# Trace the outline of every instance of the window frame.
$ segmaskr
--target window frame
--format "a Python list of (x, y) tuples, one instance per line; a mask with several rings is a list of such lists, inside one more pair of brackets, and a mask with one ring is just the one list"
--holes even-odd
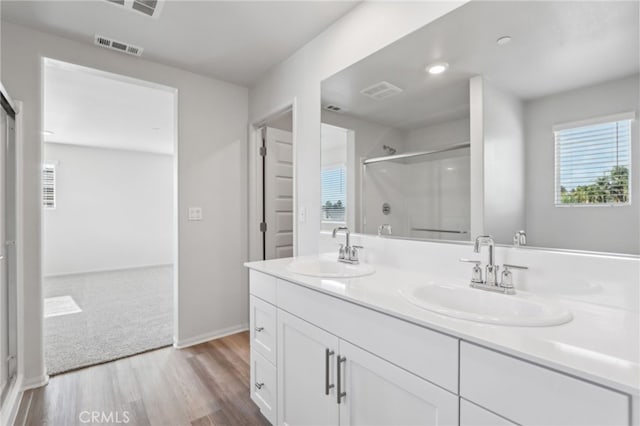
[[(636, 118), (636, 111), (622, 113), (603, 116), (593, 118), (554, 125), (552, 129), (554, 148), (554, 181), (553, 204), (555, 208), (587, 208), (610, 207), (626, 207), (631, 206), (632, 202), (633, 144), (633, 123)], [(559, 203), (558, 201), (561, 190), (559, 152), (560, 149), (556, 133), (565, 130), (602, 124), (619, 122), (622, 121), (629, 121), (629, 163), (628, 198), (626, 202), (614, 203)]]

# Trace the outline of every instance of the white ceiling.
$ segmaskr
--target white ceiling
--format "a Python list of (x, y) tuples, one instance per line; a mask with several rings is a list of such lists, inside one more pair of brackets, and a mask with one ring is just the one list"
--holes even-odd
[(67, 1), (28, 1), (4, 0), (0, 2), (2, 9), (2, 19), (65, 37), (93, 44), (95, 33), (144, 48), (143, 58), (246, 86), (251, 86), (267, 71), (290, 55), (354, 7), (357, 1), (204, 1), (172, 0), (165, 2), (158, 18), (152, 18), (103, 0)]
[(174, 104), (175, 92), (171, 89), (83, 67), (47, 59), (44, 74), (44, 129), (54, 135), (44, 135), (45, 142), (60, 143), (97, 147), (172, 154), (174, 150), (175, 125)]
[[(473, 1), (326, 80), (322, 86), (323, 104), (338, 104), (345, 112), (363, 119), (399, 128), (413, 129), (440, 122), (468, 116), (469, 104), (468, 78), (481, 74), (491, 82), (525, 100), (598, 83), (638, 73), (640, 68), (639, 2), (576, 1)], [(383, 80), (405, 89), (403, 93), (377, 102), (361, 94), (360, 90)], [(430, 75), (424, 71), (426, 65), (441, 61), (448, 62), (451, 68), (444, 74)], [(504, 34), (512, 37), (511, 43), (499, 47), (495, 41)]]

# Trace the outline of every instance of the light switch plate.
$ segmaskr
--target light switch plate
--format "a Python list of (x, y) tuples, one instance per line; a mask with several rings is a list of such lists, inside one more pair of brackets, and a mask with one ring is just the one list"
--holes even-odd
[(188, 220), (191, 221), (201, 221), (202, 219), (202, 208), (200, 207), (189, 207), (188, 210)]

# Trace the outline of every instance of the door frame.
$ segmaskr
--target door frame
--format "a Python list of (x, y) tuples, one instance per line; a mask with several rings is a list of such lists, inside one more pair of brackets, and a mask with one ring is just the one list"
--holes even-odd
[[(44, 163), (44, 151), (45, 143), (43, 133), (45, 126), (44, 96), (45, 84), (45, 71), (48, 61), (61, 62), (85, 71), (117, 80), (166, 91), (173, 94), (173, 115), (174, 129), (172, 162), (173, 166), (172, 187), (172, 211), (173, 215), (172, 228), (172, 252), (173, 272), (172, 281), (173, 303), (172, 310), (173, 332), (172, 338), (174, 347), (178, 347), (179, 323), (179, 224), (180, 216), (179, 189), (179, 89), (164, 83), (138, 78), (122, 72), (122, 70), (99, 68), (92, 64), (88, 65), (80, 62), (71, 62), (66, 59), (41, 55), (40, 60), (40, 84), (41, 96), (39, 100), (40, 104), (40, 156), (39, 160), (40, 168)], [(40, 200), (39, 209), (40, 232), (38, 238), (40, 253), (40, 272), (39, 276), (40, 308), (39, 329), (41, 333), (40, 348), (43, 375), (42, 381), (28, 388), (35, 388), (48, 383), (49, 378), (45, 358), (44, 327), (44, 258), (43, 251), (45, 234), (44, 233), (44, 208)], [(42, 193), (41, 170), (39, 175), (40, 189), (38, 194)], [(19, 339), (18, 350), (22, 347)], [(24, 163), (20, 157), (20, 165)], [(21, 186), (17, 190), (22, 191)], [(17, 131), (19, 129), (16, 122)]]
[(248, 151), (248, 254), (248, 261), (255, 261), (263, 260), (263, 235), (259, 225), (262, 219), (263, 207), (263, 195), (262, 191), (263, 181), (263, 164), (261, 160), (260, 151), (262, 144), (262, 128), (270, 121), (284, 114), (291, 112), (292, 116), (292, 142), (293, 164), (293, 256), (297, 255), (297, 185), (297, 142), (297, 101), (295, 97), (290, 101), (249, 124)]

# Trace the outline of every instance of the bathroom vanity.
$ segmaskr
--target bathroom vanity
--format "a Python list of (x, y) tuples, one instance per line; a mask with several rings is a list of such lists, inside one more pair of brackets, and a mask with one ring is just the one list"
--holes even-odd
[[(291, 272), (291, 258), (245, 264), (250, 271), (251, 397), (272, 424), (304, 424), (327, 425), (347, 424), (548, 425), (630, 425), (637, 408), (639, 370), (637, 361), (626, 360), (628, 349), (638, 345), (637, 327), (638, 315), (581, 303), (565, 302), (574, 316), (571, 322), (551, 327), (525, 327), (493, 325), (448, 317), (422, 309), (404, 298), (400, 291), (410, 284), (429, 282), (428, 276), (403, 269), (374, 265), (375, 274), (347, 279), (307, 276)], [(610, 346), (602, 354), (592, 349), (604, 325), (619, 332), (619, 348)], [(313, 262), (317, 255), (293, 261)]]

